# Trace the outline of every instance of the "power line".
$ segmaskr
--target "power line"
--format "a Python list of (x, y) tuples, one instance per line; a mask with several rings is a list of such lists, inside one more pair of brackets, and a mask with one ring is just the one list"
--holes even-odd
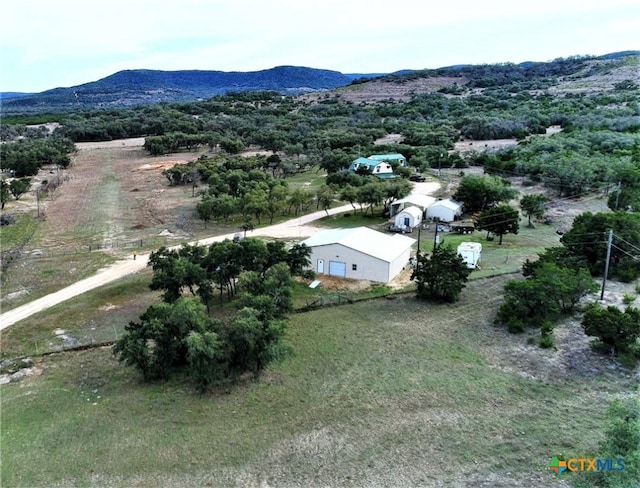
[(620, 240), (626, 244), (639, 252), (640, 252), (640, 247), (638, 247), (630, 243), (618, 235), (616, 233), (615, 237)]
[(625, 250), (613, 244), (612, 247), (613, 247), (631, 258), (635, 261), (640, 262), (640, 257), (635, 256), (631, 254)]

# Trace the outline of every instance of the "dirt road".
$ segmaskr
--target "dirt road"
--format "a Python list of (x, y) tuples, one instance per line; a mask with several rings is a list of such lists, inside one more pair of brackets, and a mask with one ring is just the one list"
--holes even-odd
[[(149, 254), (143, 254), (134, 259), (123, 260), (99, 272), (92, 276), (60, 290), (11, 310), (0, 315), (0, 331), (39, 312), (91, 290), (104, 285), (145, 268), (148, 262)], [(333, 215), (354, 209), (348, 204), (343, 206), (330, 209), (326, 212), (320, 211), (305, 215), (277, 224), (258, 229), (252, 232), (250, 236), (265, 236), (281, 238), (298, 238), (310, 236), (323, 229), (307, 225), (328, 215)], [(415, 183), (412, 193), (419, 194), (432, 194), (440, 188), (440, 184), (433, 182)], [(189, 244), (206, 245), (232, 238), (236, 233), (232, 233), (195, 241)]]

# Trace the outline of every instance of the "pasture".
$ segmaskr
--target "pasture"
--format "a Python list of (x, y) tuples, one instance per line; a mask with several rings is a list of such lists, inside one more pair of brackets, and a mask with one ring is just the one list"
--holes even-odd
[[(592, 354), (586, 341), (575, 341), (576, 324), (569, 321), (557, 328), (558, 350), (541, 350), (527, 343), (526, 336), (513, 336), (490, 324), (505, 276), (473, 281), (458, 304), (436, 306), (418, 302), (409, 295), (292, 315), (286, 336), (293, 353), (282, 362), (271, 366), (259, 380), (197, 396), (179, 377), (167, 383), (144, 385), (135, 372), (117, 363), (108, 348), (62, 353), (36, 360), (34, 375), (2, 387), (2, 436), (3, 452), (2, 485), (31, 487), (94, 486), (442, 486), (558, 486), (558, 481), (547, 467), (552, 455), (596, 455), (606, 403), (615, 395), (628, 391), (636, 380), (610, 360)], [(71, 311), (84, 302), (97, 303), (97, 290), (71, 301)]]

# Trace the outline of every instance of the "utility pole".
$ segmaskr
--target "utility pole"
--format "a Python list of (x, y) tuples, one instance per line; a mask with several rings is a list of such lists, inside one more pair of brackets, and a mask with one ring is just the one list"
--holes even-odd
[(604, 274), (603, 279), (601, 291), (600, 300), (603, 300), (606, 282), (608, 275), (610, 257), (613, 238), (613, 231), (610, 229), (609, 233), (607, 245), (607, 250), (606, 257)]
[(438, 233), (439, 221), (436, 221), (435, 224), (435, 233), (434, 238), (433, 251), (435, 252), (437, 247), (438, 237)]

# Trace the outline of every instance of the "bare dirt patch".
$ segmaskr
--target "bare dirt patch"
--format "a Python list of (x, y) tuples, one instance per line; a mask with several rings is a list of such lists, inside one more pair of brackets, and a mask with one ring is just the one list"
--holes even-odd
[(321, 282), (320, 286), (325, 290), (349, 292), (358, 292), (363, 291), (371, 287), (375, 283), (365, 280), (359, 280), (337, 277), (326, 275), (319, 275), (315, 278)]
[[(556, 348), (542, 349), (536, 344), (539, 337), (538, 331), (531, 331), (525, 336), (513, 336), (501, 329), (497, 329), (493, 332), (499, 336), (508, 335), (514, 340), (509, 341), (507, 347), (495, 347), (489, 356), (492, 365), (499, 369), (516, 373), (527, 378), (545, 381), (562, 382), (572, 379), (581, 379), (605, 375), (620, 378), (631, 385), (640, 380), (640, 368), (628, 369), (621, 365), (617, 358), (593, 352), (592, 345), (595, 339), (586, 335), (581, 324), (581, 317), (577, 315), (556, 324), (553, 334)], [(624, 309), (622, 298), (626, 294), (634, 294), (635, 284), (608, 281), (603, 302), (599, 301), (600, 291), (585, 299), (585, 303), (597, 301), (604, 307), (611, 305)]]
[[(117, 241), (138, 241), (151, 238), (170, 227), (172, 232), (188, 236), (187, 232), (180, 228), (186, 217), (180, 220), (181, 213), (190, 211), (192, 187), (170, 187), (162, 172), (177, 164), (184, 164), (197, 158), (200, 153), (192, 152), (152, 157), (143, 150), (144, 138), (93, 143), (80, 143), (72, 165), (60, 175), (63, 183), (52, 197), (40, 202), (42, 212), (47, 218), (39, 230), (42, 239), (40, 245), (46, 249), (88, 248), (97, 244), (107, 247)], [(50, 177), (49, 172), (44, 172), (39, 179)], [(31, 196), (31, 206), (35, 205), (35, 199)]]
[(467, 84), (469, 80), (465, 77), (430, 77), (403, 81), (402, 83), (393, 81), (373, 80), (366, 83), (351, 85), (334, 90), (329, 93), (316, 93), (300, 96), (301, 100), (316, 101), (326, 98), (331, 98), (354, 103), (373, 103), (383, 101), (407, 101), (416, 95), (436, 92), (443, 88), (456, 84), (461, 86)]
[(86, 142), (76, 143), (76, 147), (81, 151), (100, 149), (118, 148), (127, 147), (141, 147), (144, 145), (145, 139), (145, 137), (122, 139), (109, 141), (91, 142)]

